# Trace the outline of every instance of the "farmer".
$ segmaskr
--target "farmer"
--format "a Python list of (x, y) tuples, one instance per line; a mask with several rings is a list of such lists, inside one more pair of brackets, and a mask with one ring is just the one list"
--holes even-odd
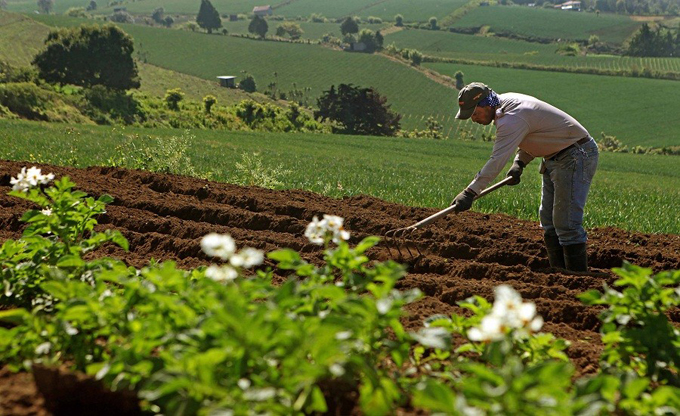
[(540, 172), (543, 176), (542, 194), (539, 214), (550, 266), (575, 271), (587, 271), (586, 232), (582, 225), (583, 213), (590, 185), (598, 164), (598, 147), (586, 129), (575, 119), (563, 111), (534, 97), (517, 93), (498, 94), (482, 83), (473, 82), (461, 89), (458, 96), (459, 110), (455, 118), (463, 120), (471, 118), (473, 122), (484, 125), (496, 124), (496, 138), (490, 158), (468, 186), (452, 200), (456, 213), (471, 209), (473, 200), (501, 171), (514, 152), (518, 148), (514, 161), (506, 176), (514, 178), (508, 185), (520, 184), (520, 177), (526, 165), (537, 157), (542, 157)]

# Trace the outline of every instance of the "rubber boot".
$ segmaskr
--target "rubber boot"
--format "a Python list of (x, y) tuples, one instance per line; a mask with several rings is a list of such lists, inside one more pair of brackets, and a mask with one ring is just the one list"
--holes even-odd
[(564, 252), (564, 257), (566, 268), (567, 270), (579, 272), (588, 272), (587, 258), (586, 243), (580, 243), (578, 244), (563, 246)]
[(561, 246), (557, 235), (545, 235), (544, 240), (546, 247), (550, 266), (556, 268), (565, 268), (565, 258), (562, 245)]

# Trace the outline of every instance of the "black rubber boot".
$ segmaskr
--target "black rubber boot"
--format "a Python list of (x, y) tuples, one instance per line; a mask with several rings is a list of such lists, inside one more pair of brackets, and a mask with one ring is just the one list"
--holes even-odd
[(560, 268), (565, 268), (565, 258), (562, 245), (561, 246), (557, 235), (544, 235), (544, 241), (546, 246), (548, 257), (549, 263), (551, 267)]
[(587, 258), (586, 243), (578, 244), (563, 246), (564, 252), (564, 257), (566, 268), (567, 270), (581, 272), (588, 272)]

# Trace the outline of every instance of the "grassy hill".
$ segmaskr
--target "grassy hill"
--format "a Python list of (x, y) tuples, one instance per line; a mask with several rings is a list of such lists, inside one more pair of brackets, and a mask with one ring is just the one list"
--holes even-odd
[[(469, 183), (491, 153), (491, 143), (326, 135), (215, 131), (195, 130), (186, 154), (174, 155), (203, 174), (210, 172), (215, 180), (230, 181), (241, 174), (235, 163), (243, 161), (243, 155), (257, 153), (254, 157), (262, 163), (260, 172), (273, 176), (284, 184), (282, 188), (306, 189), (336, 197), (347, 195), (368, 194), (387, 200), (415, 206), (445, 207), (458, 192)], [(680, 224), (677, 220), (677, 202), (680, 198), (680, 173), (677, 168), (677, 156), (661, 156), (603, 153), (591, 188), (585, 220), (585, 226), (613, 226), (646, 232), (680, 233)], [(110, 157), (118, 155), (116, 148), (134, 136), (137, 147), (161, 144), (170, 137), (184, 134), (179, 130), (126, 128), (122, 130), (104, 126), (70, 125), (0, 120), (0, 159), (23, 160), (80, 166), (105, 165)], [(541, 179), (535, 161), (526, 169), (519, 186), (505, 188), (475, 203), (475, 211), (500, 212), (537, 221)]]
[(622, 44), (641, 24), (627, 16), (614, 14), (577, 12), (519, 6), (492, 6), (475, 8), (455, 23), (453, 27), (476, 27), (488, 25), (493, 32), (505, 31), (532, 37), (555, 39), (587, 40), (592, 35), (598, 35), (601, 41), (617, 44)]
[[(245, 99), (253, 99), (259, 102), (272, 102), (269, 98), (260, 93), (250, 94), (241, 90), (221, 88), (215, 79), (208, 80), (162, 68), (149, 64), (138, 62), (138, 67), (141, 83), (139, 91), (152, 96), (163, 97), (168, 88), (181, 88), (187, 98), (192, 100), (201, 101), (206, 95), (213, 94), (221, 105), (228, 105), (235, 104)], [(42, 47), (45, 39), (51, 28), (30, 18), (19, 14), (0, 11), (0, 60), (6, 61), (15, 66), (28, 66), (35, 55)]]
[(545, 44), (515, 40), (490, 36), (476, 36), (453, 33), (446, 31), (412, 30), (402, 30), (386, 35), (385, 44), (393, 43), (400, 48), (415, 48), (428, 55), (449, 58), (491, 62), (503, 62), (579, 68), (593, 68), (605, 70), (630, 70), (634, 68), (640, 70), (646, 67), (654, 71), (671, 71), (680, 72), (680, 58), (656, 58), (604, 55), (566, 56), (555, 53), (559, 46), (553, 43)]
[(663, 146), (670, 145), (680, 145), (680, 123), (667, 110), (663, 110), (664, 104), (657, 99), (655, 91), (666, 97), (680, 97), (680, 82), (676, 81), (577, 74), (498, 68), (453, 64), (425, 64), (429, 68), (452, 77), (459, 70), (465, 74), (465, 82), (482, 81), (498, 92), (506, 92), (511, 91), (529, 94), (545, 100), (561, 108), (579, 120), (597, 140), (602, 131), (610, 135), (614, 135), (626, 145)]

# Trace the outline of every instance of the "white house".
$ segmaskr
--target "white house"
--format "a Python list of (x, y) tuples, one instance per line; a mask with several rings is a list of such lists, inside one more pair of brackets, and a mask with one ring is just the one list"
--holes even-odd
[(269, 5), (265, 5), (267, 6), (258, 6), (254, 7), (252, 12), (254, 15), (261, 16), (267, 16), (272, 15), (273, 11), (272, 7)]
[(564, 3), (555, 6), (556, 8), (560, 8), (562, 10), (581, 11), (581, 1), (579, 0), (571, 0)]

